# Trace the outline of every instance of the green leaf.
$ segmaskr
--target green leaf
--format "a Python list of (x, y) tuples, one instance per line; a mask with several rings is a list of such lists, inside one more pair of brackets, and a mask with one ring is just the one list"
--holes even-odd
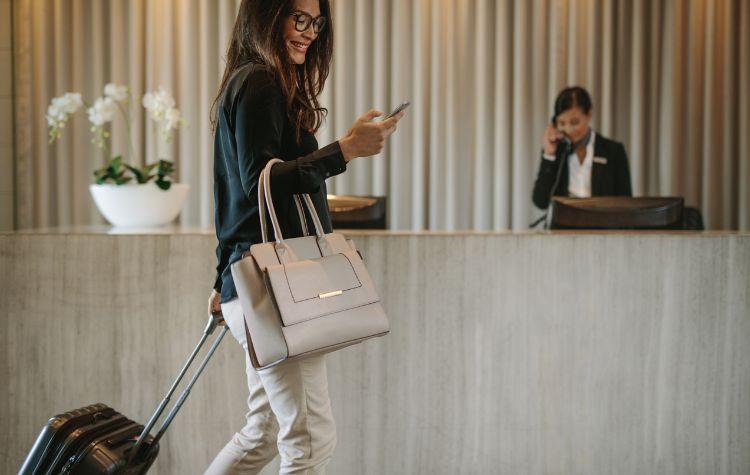
[(159, 160), (157, 173), (162, 176), (168, 176), (174, 173), (174, 163), (170, 161), (164, 160)]
[(141, 169), (144, 174), (148, 174), (149, 173), (155, 168), (158, 166), (158, 163), (153, 163), (147, 165)]
[(172, 183), (170, 181), (166, 181), (159, 178), (155, 182), (158, 187), (165, 191), (170, 189)]
[(134, 177), (139, 184), (144, 184), (156, 178), (155, 183), (161, 189), (166, 191), (170, 188), (172, 183), (169, 178), (175, 171), (173, 162), (165, 160), (160, 160), (156, 163), (148, 164), (141, 168), (122, 163), (122, 157), (118, 155), (109, 160), (106, 166), (93, 172), (97, 184), (103, 184), (108, 182), (112, 182), (118, 185), (123, 185), (130, 182)]
[(129, 165), (125, 165), (126, 168), (131, 171), (135, 177), (138, 183), (143, 184), (141, 183), (146, 183), (148, 180), (146, 176), (142, 171), (137, 168), (133, 167)]
[(134, 176), (139, 184), (143, 184), (147, 183), (151, 180), (158, 175), (150, 173), (160, 165), (159, 163), (152, 163), (145, 166), (141, 168), (134, 167), (126, 164), (124, 165)]
[(107, 180), (113, 178), (110, 172), (109, 167), (105, 167), (94, 171), (95, 180), (97, 184), (106, 184)]
[(95, 180), (97, 184), (104, 184), (111, 181), (119, 185), (126, 183), (132, 179), (131, 177), (126, 177), (124, 173), (128, 170), (122, 166), (122, 156), (116, 156), (108, 161), (105, 167), (95, 170), (94, 173)]

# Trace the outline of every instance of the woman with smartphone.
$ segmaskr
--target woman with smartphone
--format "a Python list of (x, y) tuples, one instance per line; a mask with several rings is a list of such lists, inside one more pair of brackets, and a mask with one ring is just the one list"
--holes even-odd
[(593, 104), (589, 94), (583, 87), (569, 87), (560, 92), (555, 102), (553, 119), (544, 131), (542, 155), (533, 192), (533, 203), (543, 209), (549, 205), (550, 197), (555, 195), (560, 196), (587, 197), (596, 196), (632, 196), (630, 175), (627, 155), (623, 144), (607, 138), (595, 132), (591, 126), (593, 115)]
[[(313, 356), (256, 372), (249, 359), (243, 312), (239, 302), (229, 266), (254, 244), (261, 242), (257, 189), (259, 174), (271, 158), (280, 158), (285, 161), (273, 167), (271, 179), (275, 205), (284, 237), (303, 236), (302, 223), (294, 205), (293, 194), (309, 193), (326, 232), (331, 232), (325, 180), (345, 171), (351, 159), (379, 154), (404, 112), (381, 121), (373, 121), (383, 113), (373, 109), (358, 118), (344, 137), (320, 149), (314, 135), (328, 112), (317, 102), (328, 75), (333, 48), (333, 32), (329, 0), (242, 0), (227, 53), (227, 65), (211, 112), (215, 136), (214, 169), (215, 226), (219, 244), (217, 248), (217, 275), (208, 303), (210, 313), (222, 312), (226, 324), (246, 353), (246, 374), (249, 392), (246, 424), (222, 449), (207, 469), (206, 474), (256, 474), (279, 453), (281, 460), (281, 473), (322, 473), (331, 458), (336, 442), (335, 427), (328, 394), (325, 355)], [(309, 229), (314, 226), (307, 215)]]

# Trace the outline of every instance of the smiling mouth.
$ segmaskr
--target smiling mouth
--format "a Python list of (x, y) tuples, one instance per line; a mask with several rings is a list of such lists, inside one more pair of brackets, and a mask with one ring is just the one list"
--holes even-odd
[(306, 52), (310, 44), (309, 43), (305, 43), (294, 41), (290, 41), (290, 43), (295, 50), (299, 52), (304, 53)]

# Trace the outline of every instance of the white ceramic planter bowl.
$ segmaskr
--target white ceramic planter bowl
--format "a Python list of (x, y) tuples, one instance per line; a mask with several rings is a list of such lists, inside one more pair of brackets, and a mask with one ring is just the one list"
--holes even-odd
[(132, 184), (122, 185), (106, 184), (100, 185), (94, 184), (90, 185), (90, 192), (100, 212), (112, 225), (120, 227), (154, 227), (166, 225), (175, 219), (180, 212), (189, 188), (188, 184), (173, 183), (167, 191), (162, 190), (152, 182), (144, 184)]

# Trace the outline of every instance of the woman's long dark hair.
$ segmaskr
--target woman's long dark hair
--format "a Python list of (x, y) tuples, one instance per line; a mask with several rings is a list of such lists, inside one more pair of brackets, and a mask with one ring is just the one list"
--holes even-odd
[(310, 46), (306, 54), (305, 63), (298, 65), (292, 62), (284, 40), (284, 23), (292, 12), (294, 0), (243, 0), (240, 6), (227, 53), (226, 68), (216, 97), (211, 108), (211, 121), (212, 131), (217, 127), (217, 107), (232, 74), (244, 63), (251, 62), (268, 66), (275, 74), (286, 100), (287, 112), (290, 120), (296, 127), (296, 137), (299, 142), (300, 130), (304, 129), (314, 133), (321, 125), (327, 113), (326, 109), (320, 106), (318, 99), (329, 73), (333, 49), (333, 28), (329, 0), (319, 0), (321, 14), (327, 18), (327, 24)]

